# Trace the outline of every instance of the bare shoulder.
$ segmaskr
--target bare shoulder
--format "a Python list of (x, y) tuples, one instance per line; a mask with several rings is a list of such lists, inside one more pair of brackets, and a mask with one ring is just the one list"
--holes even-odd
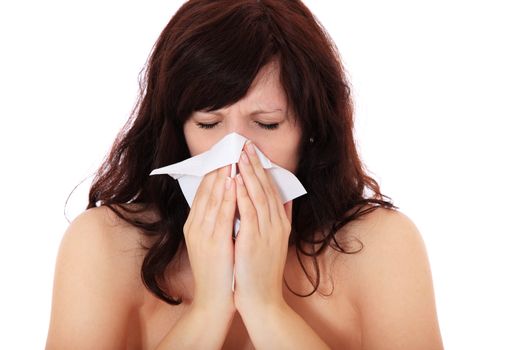
[(361, 323), (363, 349), (443, 349), (438, 322), (430, 267), (423, 238), (415, 223), (406, 215), (398, 210), (382, 208), (376, 209), (344, 227), (344, 237), (357, 238), (362, 245), (361, 252), (344, 256), (342, 273), (348, 274), (347, 279), (352, 282), (350, 288), (353, 301), (359, 311)]
[(136, 273), (136, 263), (141, 262), (144, 255), (144, 250), (142, 246), (145, 242), (143, 237), (137, 229), (117, 216), (114, 211), (105, 206), (85, 210), (71, 222), (64, 235), (61, 244), (58, 258), (71, 258), (78, 263), (87, 263), (82, 259), (87, 259), (91, 263), (109, 263), (104, 268), (118, 270), (120, 275), (126, 276), (125, 272)]
[[(134, 226), (124, 220), (117, 215), (114, 210), (124, 214), (126, 216), (150, 222), (158, 219), (157, 215), (151, 211), (139, 212), (132, 212), (140, 207), (134, 204), (121, 204), (120, 207), (113, 206), (113, 210), (106, 206), (97, 207), (89, 209), (80, 214), (69, 226), (64, 235), (62, 245), (70, 239), (76, 241), (84, 239), (95, 244), (101, 244), (108, 249), (120, 252), (119, 257), (138, 258), (141, 262), (146, 251), (142, 247), (151, 245), (153, 240), (145, 236)], [(126, 213), (122, 208), (130, 209), (133, 214)]]
[(365, 259), (373, 253), (386, 248), (390, 251), (394, 248), (399, 248), (406, 247), (407, 244), (415, 245), (424, 250), (424, 244), (422, 236), (414, 222), (405, 214), (398, 210), (377, 207), (369, 213), (358, 218), (358, 220), (353, 221), (343, 228), (345, 232), (345, 237), (358, 238), (363, 244), (362, 254), (355, 255)]
[(56, 262), (51, 316), (47, 344), (48, 349), (71, 347), (80, 349), (91, 348), (96, 344), (96, 348), (121, 348), (126, 339), (127, 326), (126, 322), (129, 318), (132, 311), (140, 302), (143, 296), (140, 277), (140, 268), (144, 253), (140, 243), (140, 234), (116, 215), (112, 210), (106, 207), (99, 207), (87, 210), (74, 219), (69, 226), (63, 236)]

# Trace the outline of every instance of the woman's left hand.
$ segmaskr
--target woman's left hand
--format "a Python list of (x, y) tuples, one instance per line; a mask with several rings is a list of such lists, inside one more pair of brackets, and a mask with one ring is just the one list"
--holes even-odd
[(236, 307), (241, 313), (245, 310), (270, 306), (280, 306), (284, 301), (282, 290), (284, 269), (287, 257), (289, 237), (291, 230), (291, 220), (292, 200), (283, 205), (278, 191), (272, 177), (263, 168), (250, 140), (246, 144), (239, 163), (240, 173), (235, 179), (238, 205), (241, 225), (235, 243), (235, 287), (234, 298)]

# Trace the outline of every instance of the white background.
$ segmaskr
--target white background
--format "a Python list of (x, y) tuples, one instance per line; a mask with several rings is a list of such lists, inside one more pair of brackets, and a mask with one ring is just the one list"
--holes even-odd
[[(432, 266), (438, 313), (444, 343), (447, 349), (524, 349), (525, 308), (523, 199), (525, 174), (523, 165), (525, 102), (525, 20), (519, 1), (326, 1), (310, 0), (305, 2), (331, 35), (339, 49), (352, 84), (356, 108), (356, 132), (363, 160), (386, 194), (417, 224), (424, 238)], [(96, 169), (130, 112), (138, 91), (137, 78), (158, 35), (179, 6), (181, 1), (131, 2), (12, 1), (0, 3), (0, 129), (2, 221), (0, 324), (0, 348), (35, 349), (44, 347), (49, 319), (54, 263), (60, 239), (68, 224), (63, 213), (65, 200), (73, 188)], [(86, 206), (90, 177), (75, 191), (66, 209), (71, 220)]]

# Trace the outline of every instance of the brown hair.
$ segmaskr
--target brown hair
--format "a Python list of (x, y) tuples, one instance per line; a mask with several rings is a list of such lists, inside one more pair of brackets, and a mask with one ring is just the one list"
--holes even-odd
[[(350, 90), (336, 47), (322, 26), (300, 0), (189, 0), (177, 11), (160, 35), (148, 60), (139, 98), (130, 118), (117, 137), (110, 152), (97, 172), (90, 189), (88, 208), (104, 205), (145, 234), (157, 238), (146, 254), (141, 269), (142, 279), (146, 287), (161, 299), (171, 304), (180, 304), (182, 300), (173, 298), (163, 287), (165, 271), (184, 239), (182, 228), (190, 211), (177, 182), (168, 176), (148, 176), (153, 169), (184, 160), (190, 156), (181, 127), (193, 111), (219, 109), (234, 103), (244, 96), (261, 67), (276, 59), (280, 66), (280, 81), (302, 130), (299, 160), (296, 175), (309, 193), (294, 200), (292, 230), (289, 244), (294, 246), (304, 271), (314, 287), (312, 294), (319, 288), (317, 257), (328, 246), (345, 253), (357, 252), (362, 248), (349, 252), (342, 248), (336, 238), (339, 228), (378, 207), (397, 209), (393, 204), (384, 200), (377, 182), (366, 174), (358, 155), (353, 133), (353, 109)], [(161, 219), (151, 222), (124, 215), (121, 209), (131, 215), (153, 208)], [(306, 272), (299, 253), (312, 257), (317, 275), (314, 279)], [(142, 204), (138, 210), (131, 210), (125, 203)], [(320, 244), (319, 249), (308, 252), (305, 247)], [(371, 190), (373, 197), (366, 198), (365, 189)], [(314, 239), (319, 232), (323, 237), (319, 240)]]

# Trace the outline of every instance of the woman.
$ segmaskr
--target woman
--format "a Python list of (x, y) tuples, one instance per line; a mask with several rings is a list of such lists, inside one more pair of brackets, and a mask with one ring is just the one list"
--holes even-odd
[[(430, 272), (423, 242), (415, 225), (391, 203), (384, 200), (377, 183), (366, 175), (355, 146), (350, 91), (335, 46), (301, 1), (264, 0), (224, 1), (190, 0), (181, 7), (162, 32), (149, 59), (145, 85), (133, 116), (118, 136), (111, 151), (100, 168), (90, 190), (88, 209), (73, 221), (64, 236), (57, 261), (51, 318), (47, 349), (171, 349), (178, 348), (207, 349), (293, 348), (302, 349), (442, 349)], [(204, 152), (230, 132), (237, 132), (252, 141), (245, 145), (238, 176), (230, 179), (228, 166), (206, 174), (189, 209), (177, 182), (168, 176), (148, 176), (152, 170)], [(307, 190), (307, 194), (281, 205), (273, 182), (250, 150), (253, 143), (274, 163), (294, 173)], [(235, 242), (232, 238), (232, 225), (237, 209), (242, 223)], [(235, 261), (235, 292), (231, 290)], [(364, 197), (367, 189), (374, 196)]]

